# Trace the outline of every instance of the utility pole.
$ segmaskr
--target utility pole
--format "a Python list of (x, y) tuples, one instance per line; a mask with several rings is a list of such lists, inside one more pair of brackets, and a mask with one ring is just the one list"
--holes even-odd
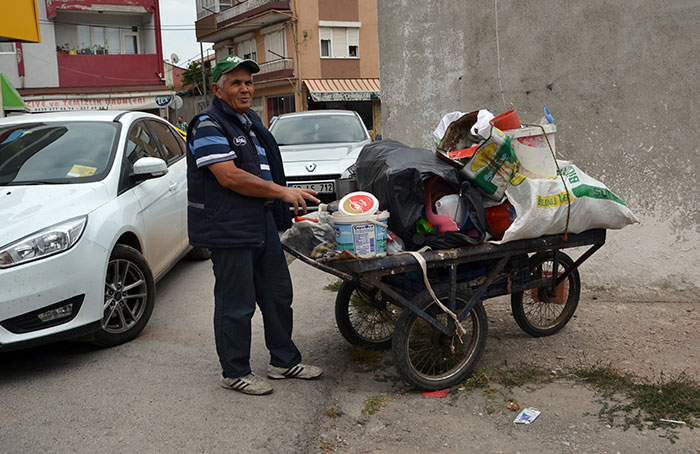
[(206, 90), (207, 83), (206, 79), (205, 66), (203, 48), (202, 42), (200, 42), (201, 69), (202, 76), (203, 90), (203, 105), (205, 109), (207, 106), (207, 88)]

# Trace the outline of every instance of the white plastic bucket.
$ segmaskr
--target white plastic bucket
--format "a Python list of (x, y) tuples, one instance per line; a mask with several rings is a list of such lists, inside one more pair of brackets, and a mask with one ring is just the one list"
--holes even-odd
[(387, 220), (389, 217), (389, 211), (382, 211), (375, 214), (365, 215), (345, 215), (339, 212), (335, 212), (332, 216), (332, 220), (335, 227), (336, 235), (336, 240), (339, 249), (347, 250), (356, 256), (362, 258), (366, 258), (386, 255), (387, 237)]
[[(552, 178), (556, 177), (556, 170), (555, 158), (552, 154), (552, 150), (556, 156), (555, 140), (556, 126), (552, 124), (543, 126), (546, 139), (541, 127), (535, 126), (506, 131), (505, 134), (511, 137), (511, 144), (516, 155), (520, 163), (520, 172), (524, 175), (531, 178)], [(552, 148), (551, 152), (547, 140), (548, 138)]]

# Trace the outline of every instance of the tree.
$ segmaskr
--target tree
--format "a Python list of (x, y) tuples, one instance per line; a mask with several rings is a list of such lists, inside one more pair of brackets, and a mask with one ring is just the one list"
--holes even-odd
[[(192, 61), (189, 65), (183, 74), (183, 84), (188, 85), (193, 84), (201, 93), (203, 92), (202, 83), (202, 77), (201, 62), (197, 61)], [(207, 84), (210, 85), (211, 81), (211, 68), (205, 68), (205, 72)]]

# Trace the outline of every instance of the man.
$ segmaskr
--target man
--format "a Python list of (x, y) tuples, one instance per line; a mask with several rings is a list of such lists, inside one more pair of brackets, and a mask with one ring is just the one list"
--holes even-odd
[(184, 121), (182, 116), (178, 116), (177, 119), (176, 127), (181, 130), (183, 131), (187, 131), (188, 127), (188, 123)]
[(255, 62), (231, 55), (218, 61), (213, 72), (212, 90), (215, 95), (212, 105), (194, 117), (187, 132), (188, 144), (188, 227), (190, 244), (210, 249), (215, 279), (215, 302), (214, 325), (216, 348), (223, 371), (221, 386), (248, 394), (259, 395), (272, 393), (272, 386), (265, 380), (252, 373), (249, 365), (251, 334), (251, 320), (257, 303), (262, 312), (266, 345), (271, 357), (267, 372), (268, 378), (316, 378), (322, 374), (322, 368), (301, 364), (301, 355), (292, 340), (292, 284), (271, 209), (274, 200), (294, 205), (295, 214), (300, 208), (306, 213), (306, 200), (319, 203), (312, 190), (287, 187), (279, 147), (256, 113), (251, 108), (254, 91), (252, 75), (260, 69)]

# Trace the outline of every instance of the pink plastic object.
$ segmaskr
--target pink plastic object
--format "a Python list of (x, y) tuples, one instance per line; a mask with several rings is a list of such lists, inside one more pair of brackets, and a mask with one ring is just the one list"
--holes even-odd
[(453, 231), (460, 231), (457, 225), (449, 215), (440, 215), (435, 212), (434, 202), (445, 195), (456, 193), (442, 178), (436, 176), (429, 180), (425, 185), (426, 202), (425, 205), (426, 217), (430, 223), (434, 225), (437, 229), (438, 233), (443, 233)]

